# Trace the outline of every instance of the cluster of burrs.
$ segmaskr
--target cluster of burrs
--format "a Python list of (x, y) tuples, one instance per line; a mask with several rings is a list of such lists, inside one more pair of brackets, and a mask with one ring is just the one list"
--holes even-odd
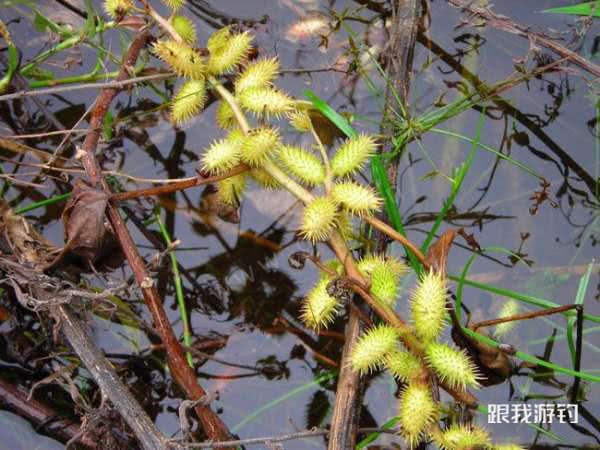
[[(279, 63), (277, 57), (252, 59), (252, 35), (227, 26), (213, 33), (206, 43), (206, 51), (197, 50), (195, 27), (189, 19), (175, 14), (175, 10), (183, 5), (184, 0), (162, 0), (174, 11), (167, 23), (177, 35), (156, 40), (152, 52), (185, 80), (170, 103), (172, 121), (179, 125), (191, 119), (204, 108), (209, 88), (216, 88), (221, 99), (216, 109), (216, 122), (223, 130), (223, 137), (213, 142), (202, 154), (202, 169), (212, 175), (223, 175), (244, 164), (248, 169), (218, 182), (218, 195), (225, 204), (238, 205), (249, 179), (267, 189), (286, 188), (296, 195), (298, 184), (307, 195), (298, 195), (304, 204), (300, 234), (314, 243), (329, 239), (334, 231), (349, 239), (352, 217), (366, 217), (378, 211), (382, 201), (371, 187), (356, 182), (353, 177), (377, 151), (376, 139), (364, 134), (345, 140), (330, 157), (314, 128), (310, 104), (296, 100), (273, 85), (279, 73)], [(445, 450), (474, 449), (519, 450), (519, 445), (494, 445), (485, 430), (472, 425), (453, 425), (443, 430), (438, 426), (444, 411), (442, 403), (433, 399), (429, 373), (434, 373), (443, 383), (456, 389), (478, 386), (478, 373), (466, 353), (438, 340), (448, 322), (446, 279), (430, 271), (421, 277), (411, 297), (411, 319), (415, 335), (423, 345), (423, 354), (417, 355), (402, 346), (399, 332), (389, 325), (378, 325), (366, 332), (355, 346), (351, 358), (353, 368), (363, 374), (384, 368), (405, 384), (400, 401), (399, 412), (402, 434), (412, 448), (427, 438)], [(374, 254), (366, 256), (358, 262), (358, 269), (369, 283), (369, 293), (376, 301), (393, 308), (399, 296), (399, 284), (408, 267), (395, 258)], [(314, 329), (326, 327), (334, 321), (343, 305), (328, 289), (329, 284), (345, 272), (340, 262), (327, 263), (329, 271), (320, 278), (304, 300), (301, 317), (307, 326)], [(314, 150), (284, 143), (276, 123), (286, 125), (301, 133), (312, 133), (317, 144)], [(123, 16), (133, 7), (131, 0), (107, 0), (105, 6), (108, 13), (116, 17)], [(227, 77), (233, 89), (226, 89), (219, 77)], [(246, 113), (254, 118), (254, 127), (247, 122)]]

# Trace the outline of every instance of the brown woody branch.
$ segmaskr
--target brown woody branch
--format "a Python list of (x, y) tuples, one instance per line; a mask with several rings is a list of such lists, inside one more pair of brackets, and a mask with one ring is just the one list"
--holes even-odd
[[(187, 363), (182, 347), (174, 334), (158, 293), (133, 240), (115, 205), (110, 203), (107, 209), (107, 214), (116, 236), (129, 263), (136, 280), (142, 291), (145, 302), (153, 318), (154, 325), (166, 350), (167, 360), (169, 368), (175, 381), (190, 399), (197, 400), (207, 394), (198, 383), (194, 371)], [(100, 135), (103, 119), (113, 99), (119, 91), (116, 87), (110, 87), (100, 92), (90, 119), (89, 131), (84, 141), (81, 161), (92, 184), (101, 186), (105, 192), (110, 193), (110, 189), (103, 177), (101, 169), (96, 159), (95, 154)], [(199, 405), (195, 409), (202, 427), (209, 439), (216, 440), (223, 440), (230, 439), (231, 435), (222, 421), (208, 406)], [(121, 81), (129, 78), (129, 71), (136, 63), (139, 53), (151, 37), (149, 31), (142, 31), (131, 44), (116, 81)]]
[[(55, 410), (35, 399), (36, 398), (29, 399), (27, 393), (22, 391), (15, 385), (0, 379), (0, 403), (3, 409), (8, 409), (33, 423), (38, 431), (51, 436), (63, 442), (66, 442), (80, 434), (81, 429), (79, 424), (72, 420), (65, 418), (58, 418)], [(85, 448), (94, 449), (98, 448), (97, 443), (87, 436), (83, 435), (80, 442)]]
[(166, 194), (179, 191), (190, 188), (212, 183), (234, 176), (249, 170), (248, 166), (244, 164), (240, 164), (224, 174), (208, 177), (199, 177), (192, 179), (188, 179), (160, 186), (118, 193), (114, 193), (109, 197), (113, 201), (123, 201), (142, 197), (146, 197)]
[(600, 67), (560, 44), (541, 33), (531, 31), (529, 27), (516, 23), (508, 17), (496, 14), (488, 8), (477, 6), (477, 3), (470, 0), (448, 0), (449, 4), (468, 12), (476, 18), (483, 19), (487, 25), (500, 30), (526, 38), (533, 43), (543, 46), (595, 76), (600, 78)]

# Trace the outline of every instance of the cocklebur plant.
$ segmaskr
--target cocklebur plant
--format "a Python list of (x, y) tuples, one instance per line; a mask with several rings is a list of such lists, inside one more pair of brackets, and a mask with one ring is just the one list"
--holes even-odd
[(104, 4), (104, 8), (108, 15), (114, 18), (118, 18), (119, 16), (123, 16), (129, 12), (133, 6), (133, 0), (105, 0)]
[(183, 40), (187, 44), (191, 45), (195, 44), (197, 39), (196, 32), (196, 28), (194, 22), (185, 16), (178, 15), (174, 15), (170, 20), (172, 25), (175, 30)]
[(415, 447), (423, 438), (428, 428), (436, 422), (439, 414), (439, 407), (436, 401), (433, 399), (430, 386), (426, 383), (412, 382), (407, 385), (402, 391), (399, 409), (399, 416), (401, 420), (402, 434), (411, 447)]
[[(153, 44), (153, 53), (185, 80), (171, 102), (171, 117), (175, 124), (182, 125), (204, 109), (208, 92), (212, 90), (217, 98), (216, 121), (222, 132), (201, 154), (201, 168), (211, 175), (225, 177), (218, 182), (220, 199), (227, 204), (238, 204), (249, 180), (267, 189), (286, 189), (304, 203), (298, 233), (312, 243), (327, 241), (334, 247), (345, 246), (351, 222), (371, 217), (381, 209), (382, 201), (373, 189), (356, 181), (356, 176), (377, 151), (377, 139), (364, 133), (347, 139), (336, 148), (328, 151), (320, 140), (312, 121), (309, 106), (276, 87), (279, 65), (277, 58), (263, 56), (252, 61), (252, 35), (227, 26), (213, 34), (206, 44), (206, 50), (196, 49), (193, 29), (186, 21), (175, 18), (157, 21), (169, 34)], [(432, 397), (431, 374), (452, 388), (478, 387), (478, 375), (467, 354), (439, 341), (446, 322), (446, 282), (439, 274), (427, 273), (420, 279), (410, 301), (412, 329), (375, 324), (354, 344), (349, 364), (363, 375), (385, 368), (405, 384), (400, 401), (401, 433), (412, 448), (425, 439), (434, 440), (442, 449), (455, 450), (471, 445), (488, 447), (492, 446), (486, 433), (472, 427), (453, 425), (443, 432), (439, 427), (443, 406)], [(399, 281), (408, 269), (398, 260), (382, 255), (366, 255), (355, 268), (367, 283), (367, 289), (374, 302), (392, 309), (400, 296)], [(336, 277), (347, 275), (339, 262), (322, 276), (304, 299), (300, 316), (307, 326), (316, 330), (327, 327), (335, 320), (343, 306), (328, 286)], [(314, 136), (315, 148), (305, 148), (284, 141), (281, 131), (285, 127)], [(422, 350), (416, 351), (409, 346), (403, 348), (407, 332), (422, 344)], [(164, 1), (174, 10), (181, 6), (181, 1)], [(225, 176), (235, 168), (243, 168), (233, 176)], [(112, 11), (122, 8), (113, 1)]]
[[(352, 355), (352, 363), (356, 371), (365, 373), (384, 367), (396, 378), (407, 384), (400, 397), (399, 414), (401, 427), (400, 433), (412, 448), (427, 438), (434, 439), (433, 433), (440, 431), (436, 426), (442, 406), (432, 398), (432, 388), (427, 381), (426, 370), (434, 373), (439, 380), (454, 388), (478, 387), (477, 379), (479, 376), (474, 365), (466, 354), (438, 341), (446, 323), (446, 283), (442, 276), (433, 272), (423, 274), (412, 294), (410, 301), (412, 321), (416, 335), (424, 345), (424, 354), (416, 355), (401, 347), (399, 340), (381, 331), (380, 325), (368, 331), (358, 342)], [(374, 280), (373, 275), (382, 267), (389, 266), (389, 273), (401, 273), (406, 271), (399, 261), (378, 256), (369, 256), (360, 261), (358, 267), (366, 275), (371, 275), (371, 290), (381, 289)], [(388, 292), (397, 294), (399, 277), (394, 278), (387, 276), (382, 278)], [(461, 448), (462, 440), (454, 447), (446, 447), (453, 450)], [(447, 437), (443, 442), (455, 442)]]
[(408, 267), (403, 263), (392, 257), (386, 257), (382, 255), (368, 255), (359, 261), (358, 265), (358, 269), (370, 282), (370, 291), (375, 297), (379, 301), (389, 306), (394, 306), (399, 293), (399, 282), (401, 277), (408, 272)]

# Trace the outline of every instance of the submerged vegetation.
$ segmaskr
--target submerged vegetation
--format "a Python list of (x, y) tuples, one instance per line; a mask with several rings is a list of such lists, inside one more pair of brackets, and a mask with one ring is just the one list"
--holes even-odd
[[(86, 1), (84, 11), (66, 2), (85, 19), (80, 30), (45, 17), (33, 3), (8, 1), (8, 6), (58, 41), (28, 60), (14, 59), (20, 43), (12, 38), (9, 21), (0, 30), (7, 47), (7, 73), (1, 84), (2, 119), (15, 135), (30, 133), (18, 125), (23, 98), (38, 96), (35, 89), (76, 86), (87, 81), (113, 78), (88, 108), (66, 127), (42, 104), (34, 103), (62, 140), (45, 149), (33, 131), (25, 141), (1, 136), (4, 183), (1, 202), (0, 266), (3, 307), (8, 317), (29, 316), (23, 330), (37, 358), (52, 360), (36, 368), (41, 373), (29, 388), (56, 383), (63, 398), (56, 409), (74, 410), (82, 417), (79, 429), (55, 437), (97, 448), (193, 448), (199, 441), (224, 442), (217, 448), (235, 448), (253, 441), (236, 440), (235, 432), (281, 402), (315, 386), (306, 417), (306, 431), (260, 439), (264, 443), (326, 436), (309, 444), (332, 449), (365, 448), (377, 439), (390, 439), (407, 448), (516, 450), (530, 447), (516, 433), (498, 432), (485, 419), (495, 401), (485, 394), (492, 386), (507, 385), (514, 396), (513, 376), (526, 376), (527, 382), (519, 387), (519, 399), (577, 406), (587, 425), (569, 425), (584, 438), (574, 443), (541, 420), (527, 423), (535, 438), (575, 447), (599, 436), (597, 412), (587, 406), (587, 390), (597, 388), (600, 377), (582, 353), (587, 345), (592, 363), (599, 348), (593, 342), (600, 316), (583, 305), (591, 278), (599, 272), (593, 260), (580, 267), (577, 293), (559, 304), (545, 299), (547, 284), (530, 280), (540, 292), (528, 293), (469, 278), (469, 271), (484, 259), (505, 269), (533, 263), (523, 249), (529, 235), (521, 231), (520, 248), (481, 247), (479, 242), (495, 243), (495, 236), (476, 237), (457, 224), (480, 226), (503, 217), (478, 208), (500, 166), (524, 175), (539, 188), (529, 194), (531, 217), (567, 194), (571, 214), (577, 202), (594, 216), (579, 235), (578, 246), (594, 246), (598, 222), (600, 153), (595, 152), (595, 179), (572, 160), (557, 193), (539, 169), (512, 156), (510, 145), (520, 145), (539, 155), (517, 123), (526, 126), (566, 164), (570, 160), (536, 124), (501, 95), (572, 64), (593, 75), (597, 67), (540, 33), (531, 34), (511, 21), (508, 31), (539, 41), (564, 58), (560, 61), (520, 62), (507, 79), (487, 84), (436, 45), (415, 23), (428, 12), (414, 6), (411, 35), (383, 49), (362, 41), (350, 24), (368, 22), (361, 14), (370, 13), (387, 35), (398, 38), (398, 2), (361, 2), (326, 19), (310, 13), (294, 33), (327, 28), (331, 34), (320, 34), (320, 46), (327, 47), (337, 31), (346, 33), (344, 78), (364, 85), (379, 107), (375, 131), (359, 110), (353, 114), (337, 112), (314, 85), (301, 99), (285, 89), (279, 78), (289, 72), (277, 56), (256, 43), (260, 21), (238, 20), (195, 0), (105, 0), (101, 9)], [(217, 400), (203, 383), (211, 374), (199, 369), (210, 361), (247, 372), (213, 377), (222, 380), (260, 376), (268, 380), (289, 379), (292, 360), (302, 361), (314, 379), (271, 401), (264, 401), (235, 425), (217, 412), (230, 406)], [(215, 355), (234, 333), (200, 335), (199, 313), (236, 323), (239, 334), (256, 329), (268, 336), (291, 335), (300, 340), (286, 359), (270, 355), (252, 364), (230, 363)], [(407, 100), (415, 39), (464, 77), (455, 96), (443, 94), (424, 112)], [(428, 196), (419, 194), (411, 207), (399, 207), (401, 185), (422, 159), (432, 168), (420, 178), (441, 180), (450, 193), (429, 217), (407, 214)], [(242, 205), (253, 204), (258, 212), (275, 209), (284, 191), (293, 198), (287, 211), (262, 233), (237, 230), (235, 246), (221, 232), (218, 224), (239, 225)], [(117, 326), (145, 333), (148, 347), (142, 350), (131, 332), (112, 331), (129, 342), (131, 354), (99, 352), (85, 328), (91, 314)], [(96, 53), (97, 63), (92, 73), (60, 79), (42, 69), (45, 61), (83, 44)], [(201, 245), (214, 240), (226, 250), (199, 264), (198, 247), (191, 247), (193, 258), (184, 257), (174, 219), (180, 211), (176, 194), (183, 197)], [(125, 163), (116, 163), (125, 138), (137, 144), (164, 168), (169, 180), (129, 175)], [(471, 148), (465, 160), (451, 168), (438, 166), (423, 148), (432, 135), (457, 139)], [(28, 213), (45, 207), (61, 209), (66, 244), (59, 249), (36, 230)], [(387, 373), (397, 393), (386, 393), (384, 403), (394, 402), (392, 417), (372, 417), (361, 398), (367, 388), (385, 390), (373, 382)], [(132, 394), (145, 391), (166, 398), (167, 380), (178, 387), (168, 395), (178, 397), (178, 429), (168, 433), (157, 428), (159, 409), (173, 408)], [(513, 334), (521, 319), (540, 327), (552, 326), (543, 355), (532, 354)], [(455, 0), (448, 3), (464, 8), (475, 27), (508, 27), (506, 16), (495, 15), (482, 1), (474, 5)], [(487, 319), (469, 309), (465, 285), (503, 299), (496, 315)], [(484, 125), (499, 110), (513, 117), (503, 125), (508, 151), (484, 144)], [(282, 252), (293, 269), (314, 269), (316, 278), (295, 301), (296, 279), (285, 270), (268, 265)], [(153, 94), (153, 99), (111, 109), (112, 100), (129, 79)], [(152, 143), (146, 127), (158, 125), (157, 112), (176, 130), (171, 152)], [(438, 127), (474, 110), (478, 119), (474, 138)], [(198, 120), (208, 120), (203, 148), (183, 137)], [(143, 259), (131, 234), (134, 226), (155, 248), (155, 257)], [(431, 222), (420, 247), (406, 231), (412, 225)], [(60, 187), (59, 194), (41, 199), (38, 189), (50, 176)], [(118, 29), (122, 54), (106, 45), (104, 33)], [(470, 209), (458, 207), (459, 194), (483, 192)], [(209, 33), (190, 15), (198, 8), (217, 28)], [(473, 167), (482, 152), (495, 162), (480, 176)], [(293, 239), (284, 244), (288, 215), (297, 224)], [(198, 207), (188, 196), (189, 189), (205, 185)], [(20, 179), (19, 166), (39, 169), (28, 182)], [(173, 296), (178, 318), (167, 314), (163, 298)], [(85, 119), (84, 142), (68, 141)], [(568, 356), (557, 362), (551, 352), (559, 344)], [(410, 46), (408, 59), (399, 61), (399, 43)], [(468, 258), (450, 258), (453, 248), (464, 248)], [(268, 398), (249, 387), (242, 397)], [(140, 311), (140, 298), (152, 318), (152, 327)], [(192, 177), (184, 178), (183, 164), (194, 165)], [(152, 188), (130, 189), (133, 183), (153, 183)], [(187, 411), (194, 409), (196, 423), (190, 424)], [(418, 158), (408, 149), (411, 145), (423, 152)], [(57, 217), (56, 210), (41, 223), (47, 224)], [(492, 178), (484, 188), (478, 188), (487, 174)], [(332, 406), (325, 389), (336, 393)], [(554, 391), (535, 391), (534, 383)], [(34, 113), (28, 124), (37, 131)], [(127, 425), (109, 418), (116, 413)], [(118, 69), (106, 74), (108, 62)], [(127, 266), (120, 280), (116, 269)], [(50, 355), (38, 356), (36, 346)]]

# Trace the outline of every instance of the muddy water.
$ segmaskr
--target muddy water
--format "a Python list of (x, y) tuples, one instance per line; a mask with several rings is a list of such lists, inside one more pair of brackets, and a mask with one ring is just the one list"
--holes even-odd
[[(310, 267), (301, 272), (288, 268), (287, 257), (297, 250), (312, 250), (294, 237), (297, 223), (293, 199), (284, 193), (266, 193), (251, 186), (244, 201), (239, 224), (208, 220), (200, 209), (202, 189), (161, 199), (170, 233), (182, 242), (177, 257), (202, 286), (194, 291), (186, 281), (193, 333), (200, 342), (217, 339), (226, 342), (214, 355), (236, 367), (208, 360), (198, 368), (200, 382), (206, 390), (220, 392), (213, 406), (233, 432), (242, 438), (275, 435), (327, 424), (334, 393), (331, 368), (315, 352), (339, 362), (338, 340), (305, 332), (297, 319), (298, 302), (318, 275)], [(594, 137), (595, 97), (587, 82), (591, 76), (579, 71), (573, 74), (553, 73), (520, 85), (501, 95), (529, 121), (529, 128), (517, 118), (490, 107), (481, 132), (481, 142), (506, 153), (550, 181), (550, 194), (557, 207), (545, 201), (532, 216), (530, 197), (539, 189), (539, 180), (512, 164), (497, 163), (494, 155), (479, 148), (456, 204), (460, 216), (442, 226), (464, 225), (483, 247), (501, 247), (520, 252), (532, 265), (513, 264), (504, 253), (490, 252), (488, 258), (479, 256), (472, 268), (473, 279), (565, 304), (572, 302), (583, 270), (598, 253), (596, 244), (600, 221), (593, 183), (600, 174), (600, 147)], [(211, 26), (233, 17), (262, 21), (253, 26), (261, 53), (279, 55), (285, 73), (279, 85), (299, 97), (308, 87), (339, 110), (357, 114), (356, 128), (377, 132), (382, 101), (360, 76), (322, 69), (348, 67), (348, 32), (355, 34), (355, 42), (367, 37), (372, 55), (385, 46), (385, 22), (353, 2), (252, 1), (218, 1), (219, 14), (206, 20), (206, 13), (196, 16), (201, 43), (215, 29)], [(214, 106), (177, 133), (159, 112), (142, 113), (162, 100), (149, 90), (134, 90), (130, 96), (122, 94), (113, 107), (115, 117), (131, 117), (119, 123), (107, 166), (137, 176), (156, 178), (193, 176), (199, 151), (215, 137)], [(451, 188), (446, 176), (468, 156), (470, 143), (437, 133), (428, 133), (409, 145), (401, 164), (403, 174), (399, 183), (400, 204), (411, 238), (420, 243)], [(521, 38), (489, 29), (456, 28), (461, 14), (438, 0), (432, 4), (428, 37), (451, 56), (463, 51), (461, 65), (490, 84), (515, 73), (515, 61), (526, 56), (529, 43)], [(453, 100), (458, 94), (448, 87), (464, 78), (423, 45), (417, 43), (410, 113), (417, 116), (432, 109), (433, 103)], [(574, 18), (540, 13), (561, 1), (520, 2), (504, 1), (495, 10), (532, 26), (564, 33), (565, 42), (570, 42)], [(396, 384), (385, 375), (370, 381), (365, 397), (364, 426), (380, 425), (396, 414)], [(107, 353), (145, 352), (150, 343), (144, 332), (97, 319), (95, 335)], [(165, 386), (159, 366), (148, 359), (158, 425), (167, 435), (178, 432), (176, 412), (180, 398)], [(525, 352), (541, 355), (553, 328), (566, 326), (563, 317), (519, 325), (505, 340)], [(51, 111), (74, 117), (89, 106), (95, 95), (90, 90), (43, 98)], [(475, 319), (495, 317), (501, 298), (469, 287), (464, 297)], [(480, 112), (472, 109), (436, 127), (469, 137), (475, 136)], [(57, 219), (61, 207), (30, 213), (50, 238), (59, 244), (63, 230)], [(528, 445), (535, 440), (535, 431), (523, 424), (489, 427), (497, 439), (512, 438)], [(28, 42), (26, 60), (47, 44), (24, 21), (10, 26), (18, 41)], [(514, 377), (515, 395), (558, 395), (556, 388)], [(597, 371), (598, 334), (586, 334), (582, 370)], [(177, 332), (181, 332), (167, 269), (158, 279)], [(477, 393), (483, 403), (507, 403), (510, 386), (506, 383)], [(586, 312), (600, 314), (597, 269), (592, 277), (586, 298)], [(551, 428), (574, 447), (594, 441), (565, 425)], [(472, 253), (466, 247), (455, 247), (449, 261), (450, 272), (458, 275)], [(75, 51), (68, 54), (75, 61), (70, 74), (87, 72), (93, 65), (92, 53)], [(23, 193), (29, 200), (55, 194), (55, 185), (48, 180), (46, 190), (10, 189), (6, 197), (12, 199)], [(15, 441), (9, 448), (17, 448), (18, 435), (35, 434), (24, 426), (16, 430), (13, 419), (1, 422), (2, 434)], [(558, 341), (551, 356), (554, 362), (570, 367), (570, 358), (564, 338)], [(286, 442), (287, 449), (324, 448), (322, 438)], [(362, 20), (349, 20), (336, 32), (332, 12), (346, 10)], [(593, 38), (599, 30), (595, 24), (581, 45), (581, 54), (592, 58)], [(598, 388), (591, 386), (586, 407), (593, 413), (599, 413)], [(45, 14), (54, 15), (59, 4), (47, 0), (37, 3)], [(364, 66), (373, 65), (364, 45), (356, 49)], [(110, 31), (106, 41), (119, 54), (119, 35)], [(377, 92), (385, 87), (375, 70), (369, 72)], [(135, 371), (131, 373), (132, 386), (144, 390), (143, 382)], [(387, 435), (378, 441), (384, 446), (400, 440)], [(2, 19), (16, 17), (20, 12), (6, 8)], [(136, 230), (133, 237), (142, 245), (149, 244)], [(221, 306), (217, 311), (206, 307), (208, 299)], [(68, 13), (61, 20), (77, 23), (77, 17)], [(398, 311), (406, 311), (406, 294), (399, 303)], [(328, 34), (326, 49), (318, 34)], [(136, 183), (123, 181), (125, 188), (135, 189)], [(137, 306), (144, 319), (150, 320), (143, 307)], [(143, 253), (151, 256), (155, 251), (144, 246)], [(560, 382), (571, 383), (572, 379), (559, 375)], [(45, 68), (67, 75), (54, 65)], [(588, 183), (577, 178), (584, 170)], [(393, 254), (401, 255), (401, 248), (392, 247)], [(3, 124), (1, 134), (12, 134)]]

